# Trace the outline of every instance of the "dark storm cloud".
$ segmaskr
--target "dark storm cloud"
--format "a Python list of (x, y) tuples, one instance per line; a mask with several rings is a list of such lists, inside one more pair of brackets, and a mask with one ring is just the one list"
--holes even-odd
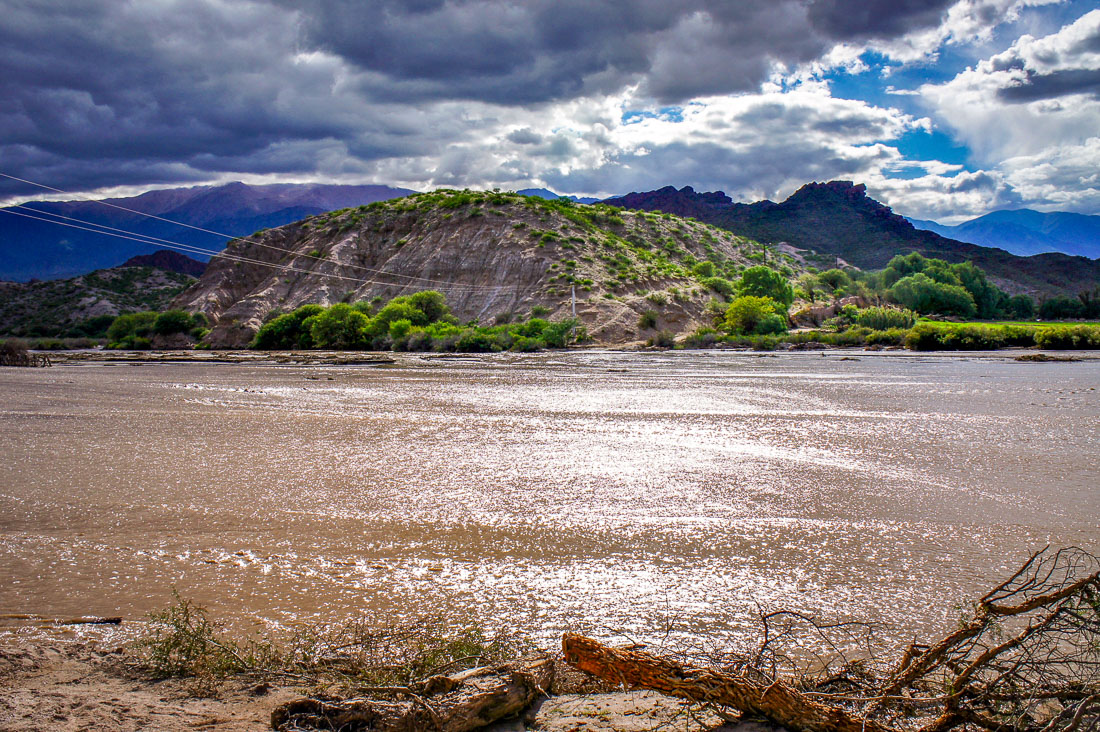
[(303, 26), (310, 43), (337, 54), (376, 76), (364, 88), (379, 99), (411, 94), (421, 98), (475, 99), (503, 104), (527, 104), (616, 89), (625, 84), (643, 80), (645, 90), (663, 102), (674, 103), (696, 95), (739, 92), (757, 88), (775, 61), (794, 64), (816, 59), (838, 39), (890, 38), (936, 23), (949, 0), (912, 0), (853, 4), (824, 0), (807, 7), (801, 0), (685, 0), (671, 4), (665, 0), (530, 0), (522, 3), (497, 0), (458, 0), (412, 4), (393, 0), (359, 4), (338, 0), (307, 0), (303, 17)]
[(955, 0), (863, 0), (856, 2), (849, 0), (814, 0), (809, 6), (809, 18), (816, 28), (830, 38), (844, 41), (893, 38), (917, 29), (937, 25), (950, 6), (954, 4)]
[[(222, 173), (316, 173), (347, 169), (341, 155), (360, 164), (438, 155), (487, 124), (468, 120), (466, 110), (440, 105), (479, 102), (528, 107), (636, 86), (638, 94), (670, 105), (695, 96), (756, 90), (777, 62), (792, 65), (818, 58), (839, 38), (898, 35), (934, 21), (943, 3), (923, 12), (911, 3), (871, 3), (875, 13), (842, 13), (837, 3), (796, 0), (603, 0), (372, 0), (261, 0), (122, 3), (109, 0), (5, 0), (0, 33), (0, 169), (73, 187), (190, 181)], [(0, 182), (0, 196), (30, 191)], [(541, 141), (546, 130), (530, 130), (531, 145)]]
[(1045, 74), (1028, 73), (1026, 82), (1020, 84), (999, 89), (997, 93), (997, 97), (1007, 102), (1022, 103), (1076, 94), (1087, 94), (1100, 99), (1100, 69), (1064, 69)]

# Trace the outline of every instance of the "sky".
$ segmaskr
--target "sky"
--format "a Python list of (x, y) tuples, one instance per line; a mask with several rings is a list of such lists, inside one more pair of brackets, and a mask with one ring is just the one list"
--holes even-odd
[[(1030, 208), (1100, 214), (1100, 13), (1095, 0), (446, 0), (0, 0), (0, 172), (86, 195), (129, 195), (155, 188), (234, 181), (376, 183), (426, 190), (439, 187), (519, 189), (533, 187), (600, 197), (671, 186), (724, 191), (737, 201), (782, 200), (806, 182), (845, 179), (867, 184), (868, 194), (907, 216), (953, 223), (1002, 208)], [(4, 178), (0, 200), (43, 198), (43, 190)]]

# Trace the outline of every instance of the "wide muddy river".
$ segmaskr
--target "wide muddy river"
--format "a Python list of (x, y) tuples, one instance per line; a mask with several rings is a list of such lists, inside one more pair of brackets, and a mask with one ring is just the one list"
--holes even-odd
[(437, 612), (523, 630), (549, 642), (565, 628), (651, 639), (671, 629), (687, 637), (745, 633), (758, 609), (792, 608), (818, 614), (885, 621), (898, 639), (929, 634), (950, 622), (958, 608), (1045, 544), (1100, 550), (1100, 361), (1020, 364), (1007, 355), (803, 354), (578, 352), (457, 358), (402, 357), (389, 366), (155, 365), (90, 364), (0, 371), (0, 612), (140, 616), (171, 603), (173, 587), (231, 624), (279, 627), (365, 615), (391, 621)]

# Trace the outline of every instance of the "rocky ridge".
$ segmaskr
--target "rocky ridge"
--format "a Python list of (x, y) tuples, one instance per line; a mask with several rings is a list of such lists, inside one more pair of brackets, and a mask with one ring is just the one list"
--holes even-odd
[[(229, 243), (226, 257), (213, 260), (199, 282), (175, 299), (174, 306), (205, 314), (213, 326), (206, 342), (216, 348), (245, 346), (271, 313), (287, 312), (306, 303), (330, 304), (391, 297), (427, 289), (441, 290), (458, 319), (486, 324), (544, 309), (552, 319), (572, 315), (572, 290), (576, 291), (576, 313), (596, 343), (619, 343), (644, 339), (658, 328), (683, 333), (713, 320), (704, 310), (727, 281), (765, 257), (792, 278), (806, 267), (796, 251), (762, 253), (759, 243), (703, 223), (673, 216), (504, 193), (442, 190), (319, 215)], [(713, 262), (718, 282), (691, 271), (701, 261)], [(650, 309), (658, 313), (655, 329), (641, 330), (638, 317)]]
[(866, 195), (866, 186), (847, 181), (806, 184), (781, 203), (762, 201), (750, 204), (736, 203), (722, 192), (698, 193), (688, 186), (678, 190), (670, 186), (653, 191), (607, 199), (607, 203), (639, 210), (666, 211), (692, 217), (763, 242), (786, 243), (828, 256), (817, 266), (831, 266), (834, 256), (864, 269), (881, 269), (895, 255), (913, 251), (950, 262), (970, 261), (987, 272), (992, 281), (1010, 294), (1025, 293), (1039, 297), (1090, 291), (1100, 283), (1100, 261), (1054, 252), (1022, 257), (1005, 251), (949, 239), (929, 231), (916, 229), (908, 220)]

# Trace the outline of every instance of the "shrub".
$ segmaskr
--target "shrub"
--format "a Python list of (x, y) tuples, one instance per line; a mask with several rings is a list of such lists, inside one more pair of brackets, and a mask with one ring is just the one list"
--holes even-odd
[(886, 345), (899, 346), (904, 345), (908, 330), (904, 328), (892, 328), (884, 330), (873, 330), (864, 337), (864, 342), (869, 345)]
[(153, 333), (153, 327), (159, 313), (150, 311), (136, 313), (124, 314), (116, 317), (107, 331), (110, 348), (129, 349), (147, 349), (152, 347), (149, 338)]
[(115, 319), (114, 315), (101, 315), (89, 318), (70, 327), (64, 334), (68, 337), (73, 337), (106, 338), (108, 329)]
[(168, 335), (187, 332), (197, 325), (190, 314), (181, 310), (170, 310), (159, 313), (156, 318), (153, 324), (153, 332), (159, 335)]
[(754, 296), (742, 296), (735, 299), (726, 310), (724, 324), (728, 331), (734, 333), (753, 333), (765, 316), (776, 313), (777, 305), (771, 298)]
[(659, 330), (651, 338), (647, 340), (647, 345), (663, 348), (672, 348), (674, 344), (674, 335), (671, 331), (665, 330)]
[(787, 323), (786, 318), (777, 313), (770, 313), (763, 316), (754, 328), (752, 332), (759, 335), (776, 335), (786, 333), (787, 329)]
[(31, 357), (28, 351), (28, 343), (22, 339), (16, 338), (8, 338), (0, 342), (0, 364), (5, 365), (23, 365), (29, 362)]
[(479, 328), (468, 328), (463, 331), (455, 344), (455, 350), (462, 352), (488, 352), (496, 350), (494, 340), (490, 334)]
[(551, 312), (550, 308), (540, 305), (535, 305), (530, 308), (530, 317), (535, 318), (542, 317), (549, 314)]
[(529, 352), (541, 350), (546, 347), (545, 342), (537, 338), (530, 338), (523, 336), (519, 336), (514, 338), (511, 348), (511, 350), (519, 352)]
[(918, 351), (941, 350), (994, 350), (1005, 346), (1004, 332), (1002, 328), (981, 325), (951, 326), (944, 326), (928, 323), (920, 323), (910, 330), (906, 337), (905, 344), (909, 349)]
[(708, 327), (700, 327), (688, 335), (683, 342), (683, 347), (692, 349), (705, 348), (712, 346), (719, 340), (720, 334), (716, 329)]
[(641, 314), (638, 321), (638, 327), (641, 329), (651, 329), (656, 327), (658, 320), (658, 315), (656, 311), (652, 310), (647, 310)]
[(547, 347), (554, 348), (564, 348), (573, 338), (573, 330), (577, 329), (578, 340), (582, 340), (578, 321), (572, 318), (560, 321), (548, 323), (541, 333), (541, 339), (546, 343)]
[(703, 261), (694, 265), (692, 271), (697, 277), (702, 279), (714, 277), (717, 275), (716, 267), (713, 262), (707, 261)]
[(183, 600), (174, 592), (177, 603), (163, 611), (150, 613), (149, 634), (135, 644), (143, 665), (157, 677), (204, 676), (221, 677), (231, 672), (245, 670), (237, 657), (236, 649), (216, 638), (214, 623), (209, 620), (206, 610), (188, 600)]
[(736, 287), (734, 283), (727, 279), (715, 276), (716, 277), (707, 277), (700, 279), (701, 283), (710, 289), (723, 295), (728, 298), (736, 291)]
[(854, 323), (875, 330), (885, 330), (893, 328), (909, 329), (916, 323), (916, 315), (912, 310), (883, 307), (872, 307), (859, 311), (856, 315)]
[(1041, 328), (1036, 330), (1034, 338), (1037, 345), (1043, 349), (1067, 350), (1082, 349), (1100, 349), (1100, 326), (1077, 325), (1073, 326)]

